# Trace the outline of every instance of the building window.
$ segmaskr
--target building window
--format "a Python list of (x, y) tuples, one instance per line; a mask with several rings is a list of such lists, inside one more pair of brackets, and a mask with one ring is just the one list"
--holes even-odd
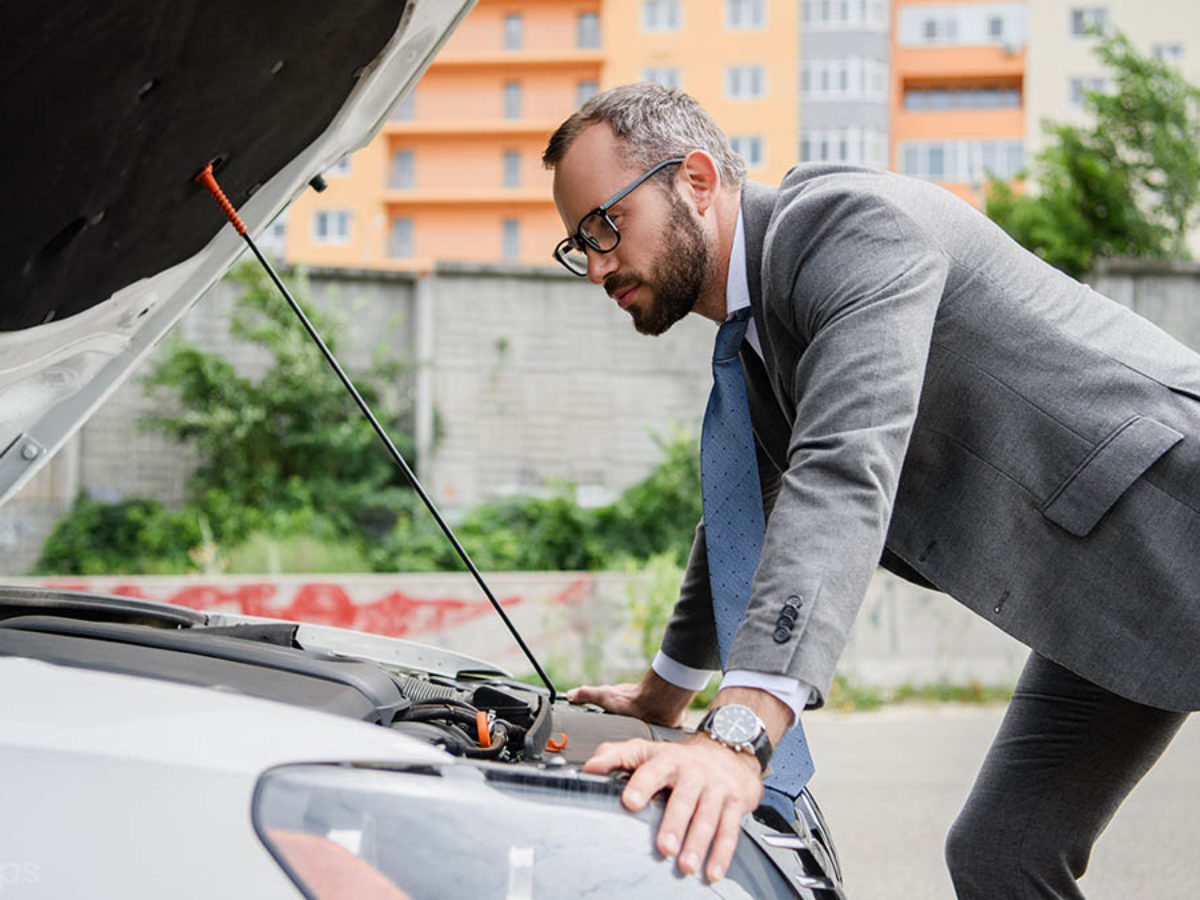
[(576, 92), (576, 107), (581, 106), (593, 97), (599, 92), (599, 86), (597, 81), (592, 80), (578, 81)]
[(765, 27), (765, 0), (726, 0), (726, 26), (732, 29), (760, 29)]
[(1107, 80), (1102, 77), (1078, 77), (1069, 79), (1068, 100), (1071, 106), (1078, 108), (1087, 108), (1088, 92), (1104, 92), (1107, 88)]
[(679, 0), (642, 0), (642, 26), (644, 31), (674, 31), (680, 28), (680, 7)]
[(1020, 140), (1000, 140), (919, 141), (902, 143), (899, 148), (902, 174), (939, 181), (978, 185), (991, 175), (1004, 179), (1011, 179), (1020, 173), (1024, 163), (1024, 146)]
[(389, 257), (399, 259), (410, 259), (413, 255), (413, 239), (414, 233), (413, 222), (412, 218), (396, 218), (392, 220), (389, 234), (387, 251)]
[(312, 221), (312, 239), (314, 243), (343, 244), (348, 242), (350, 229), (350, 212), (345, 210), (321, 210), (314, 213)]
[(395, 189), (410, 189), (414, 187), (415, 180), (414, 175), (414, 152), (409, 149), (404, 149), (393, 152), (389, 180), (389, 187)]
[(350, 172), (350, 160), (349, 156), (344, 156), (336, 162), (327, 170), (326, 175), (337, 176), (347, 176)]
[(501, 253), (502, 259), (510, 261), (520, 259), (520, 224), (518, 219), (505, 219), (502, 223), (502, 244)]
[(900, 6), (898, 14), (898, 42), (904, 46), (939, 45), (1000, 45), (1016, 47), (1025, 43), (1027, 8), (1025, 3), (1002, 2), (983, 4), (949, 3), (917, 3)]
[(816, 30), (855, 30), (886, 31), (890, 27), (888, 0), (839, 0), (835, 3), (828, 0), (801, 0), (801, 16), (804, 24)]
[(601, 47), (601, 34), (598, 12), (585, 12), (579, 14), (577, 18), (577, 47), (586, 49), (597, 48)]
[(982, 87), (976, 88), (931, 89), (906, 89), (904, 96), (904, 108), (914, 110), (944, 110), (1018, 108), (1021, 102), (1020, 90), (1015, 87)]
[(678, 68), (672, 67), (652, 67), (643, 70), (642, 77), (644, 81), (650, 82), (671, 88), (680, 88), (680, 76)]
[(1154, 57), (1165, 62), (1175, 64), (1181, 64), (1184, 56), (1184, 47), (1180, 44), (1157, 44), (1152, 47), (1152, 53)]
[(821, 100), (828, 99), (882, 101), (887, 99), (887, 64), (879, 60), (852, 57), (843, 59), (811, 59), (804, 62), (801, 71), (801, 92), (807, 98)]
[(1071, 8), (1070, 13), (1070, 33), (1075, 36), (1085, 36), (1093, 29), (1103, 31), (1106, 23), (1107, 10), (1103, 7), (1089, 7), (1085, 8)]
[(412, 121), (415, 117), (415, 90), (412, 90), (398, 103), (393, 112), (393, 119), (399, 121)]
[(523, 39), (523, 20), (520, 14), (513, 13), (505, 15), (504, 22), (504, 49), (513, 51), (522, 49)]
[(516, 188), (520, 187), (520, 178), (521, 157), (519, 151), (506, 151), (503, 155), (503, 186), (506, 188)]
[(521, 116), (522, 98), (522, 85), (518, 82), (506, 82), (503, 89), (504, 95), (504, 118), (509, 119), (519, 119)]
[(927, 177), (935, 180), (939, 180), (945, 177), (945, 147), (939, 144), (935, 144), (929, 147), (927, 159)]
[(765, 94), (765, 73), (762, 66), (731, 66), (726, 69), (725, 90), (726, 96), (731, 99), (761, 99)]
[(806, 130), (802, 138), (800, 148), (802, 162), (839, 162), (881, 169), (886, 168), (888, 163), (888, 138), (885, 132), (859, 127), (849, 127), (829, 130)]
[(764, 139), (759, 136), (730, 136), (730, 147), (745, 160), (747, 167), (752, 169), (763, 166), (765, 157), (764, 150)]

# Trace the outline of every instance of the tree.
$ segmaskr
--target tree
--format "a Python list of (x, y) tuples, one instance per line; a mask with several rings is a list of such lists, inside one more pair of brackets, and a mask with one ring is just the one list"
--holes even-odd
[[(245, 288), (235, 302), (230, 331), (235, 338), (255, 344), (267, 351), (273, 364), (257, 382), (243, 375), (221, 356), (178, 341), (145, 379), (146, 390), (168, 401), (158, 405), (179, 412), (148, 415), (143, 424), (195, 446), (202, 460), (188, 481), (188, 504), (206, 517), (218, 541), (238, 541), (257, 529), (277, 534), (300, 529), (325, 529), (346, 537), (388, 533), (405, 504), (406, 483), (368, 424), (261, 268), (243, 263), (227, 276)], [(403, 369), (396, 362), (375, 362), (368, 370), (352, 375), (359, 390), (373, 409)], [(292, 291), (336, 355), (342, 337), (331, 319), (311, 309), (305, 301), (303, 284), (291, 284)], [(412, 441), (406, 433), (398, 433), (399, 410), (377, 411), (403, 453), (411, 459)]]
[(1096, 260), (1107, 257), (1187, 258), (1186, 233), (1200, 221), (1200, 88), (1187, 82), (1179, 71), (1163, 61), (1141, 55), (1119, 31), (1101, 39), (1096, 52), (1109, 70), (1114, 89), (1111, 93), (1087, 91), (1086, 103), (1095, 123), (1088, 127), (1046, 123), (1052, 139), (1033, 165), (1034, 190), (1024, 196), (994, 178), (989, 184), (986, 213), (1024, 246), (1076, 278), (1088, 271)]

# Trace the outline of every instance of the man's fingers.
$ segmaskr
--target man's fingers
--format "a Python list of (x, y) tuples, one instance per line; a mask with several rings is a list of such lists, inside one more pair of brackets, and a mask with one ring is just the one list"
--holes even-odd
[(722, 792), (708, 790), (703, 793), (693, 812), (686, 839), (680, 852), (678, 864), (680, 871), (686, 874), (694, 874), (698, 872), (708, 851), (722, 814), (722, 808), (727, 804)]
[(584, 764), (583, 771), (593, 774), (602, 774), (618, 769), (635, 769), (642, 765), (653, 751), (655, 746), (650, 742), (642, 739), (634, 739), (626, 741), (601, 743), (592, 755)]
[(703, 789), (703, 782), (697, 779), (681, 779), (671, 792), (657, 835), (656, 844), (660, 852), (669, 857), (673, 857), (679, 854), (684, 835), (688, 832), (689, 825)]
[(610, 712), (629, 713), (633, 711), (633, 704), (632, 699), (637, 685), (620, 684), (595, 686), (582, 685), (567, 691), (568, 702), (580, 704), (590, 703), (598, 705)]
[(739, 839), (742, 819), (744, 814), (740, 809), (740, 805), (736, 800), (732, 799), (724, 805), (721, 812), (715, 838), (712, 843), (706, 870), (706, 876), (710, 882), (719, 881), (727, 872)]

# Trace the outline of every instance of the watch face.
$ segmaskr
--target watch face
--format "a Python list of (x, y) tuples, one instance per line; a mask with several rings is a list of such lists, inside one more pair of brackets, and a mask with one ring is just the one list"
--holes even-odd
[(754, 712), (747, 707), (734, 704), (720, 707), (715, 713), (712, 722), (712, 732), (724, 740), (734, 744), (752, 743), (759, 735), (761, 728), (760, 721)]

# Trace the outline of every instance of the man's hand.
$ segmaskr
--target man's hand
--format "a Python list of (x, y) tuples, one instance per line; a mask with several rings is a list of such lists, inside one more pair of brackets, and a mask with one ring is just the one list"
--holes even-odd
[(737, 844), (743, 817), (757, 808), (763, 791), (759, 763), (755, 756), (726, 748), (704, 734), (697, 734), (684, 743), (654, 742), (640, 739), (602, 744), (584, 766), (584, 772), (602, 774), (618, 769), (634, 770), (622, 794), (622, 803), (631, 811), (641, 810), (660, 789), (672, 789), (656, 840), (657, 849), (667, 857), (677, 857), (681, 873), (696, 874), (707, 856), (706, 877), (713, 883), (725, 875)]
[(596, 686), (580, 686), (567, 692), (567, 699), (572, 703), (594, 703), (613, 713), (630, 716), (647, 721), (676, 728), (683, 724), (687, 708), (696, 692), (677, 687), (664, 680), (652, 670), (648, 670), (641, 682)]
[[(742, 818), (758, 806), (763, 792), (759, 761), (753, 754), (729, 749), (701, 732), (682, 743), (635, 740), (601, 744), (584, 766), (584, 772), (601, 774), (624, 768), (633, 772), (622, 794), (622, 803), (633, 812), (642, 809), (654, 794), (665, 788), (672, 789), (656, 840), (658, 850), (668, 857), (678, 856), (678, 869), (687, 874), (698, 873), (707, 856), (706, 877), (715, 882), (725, 875), (737, 844)], [(713, 706), (737, 702), (752, 707), (764, 721), (772, 746), (776, 746), (792, 720), (792, 712), (786, 704), (764, 691), (748, 688), (723, 688)]]

